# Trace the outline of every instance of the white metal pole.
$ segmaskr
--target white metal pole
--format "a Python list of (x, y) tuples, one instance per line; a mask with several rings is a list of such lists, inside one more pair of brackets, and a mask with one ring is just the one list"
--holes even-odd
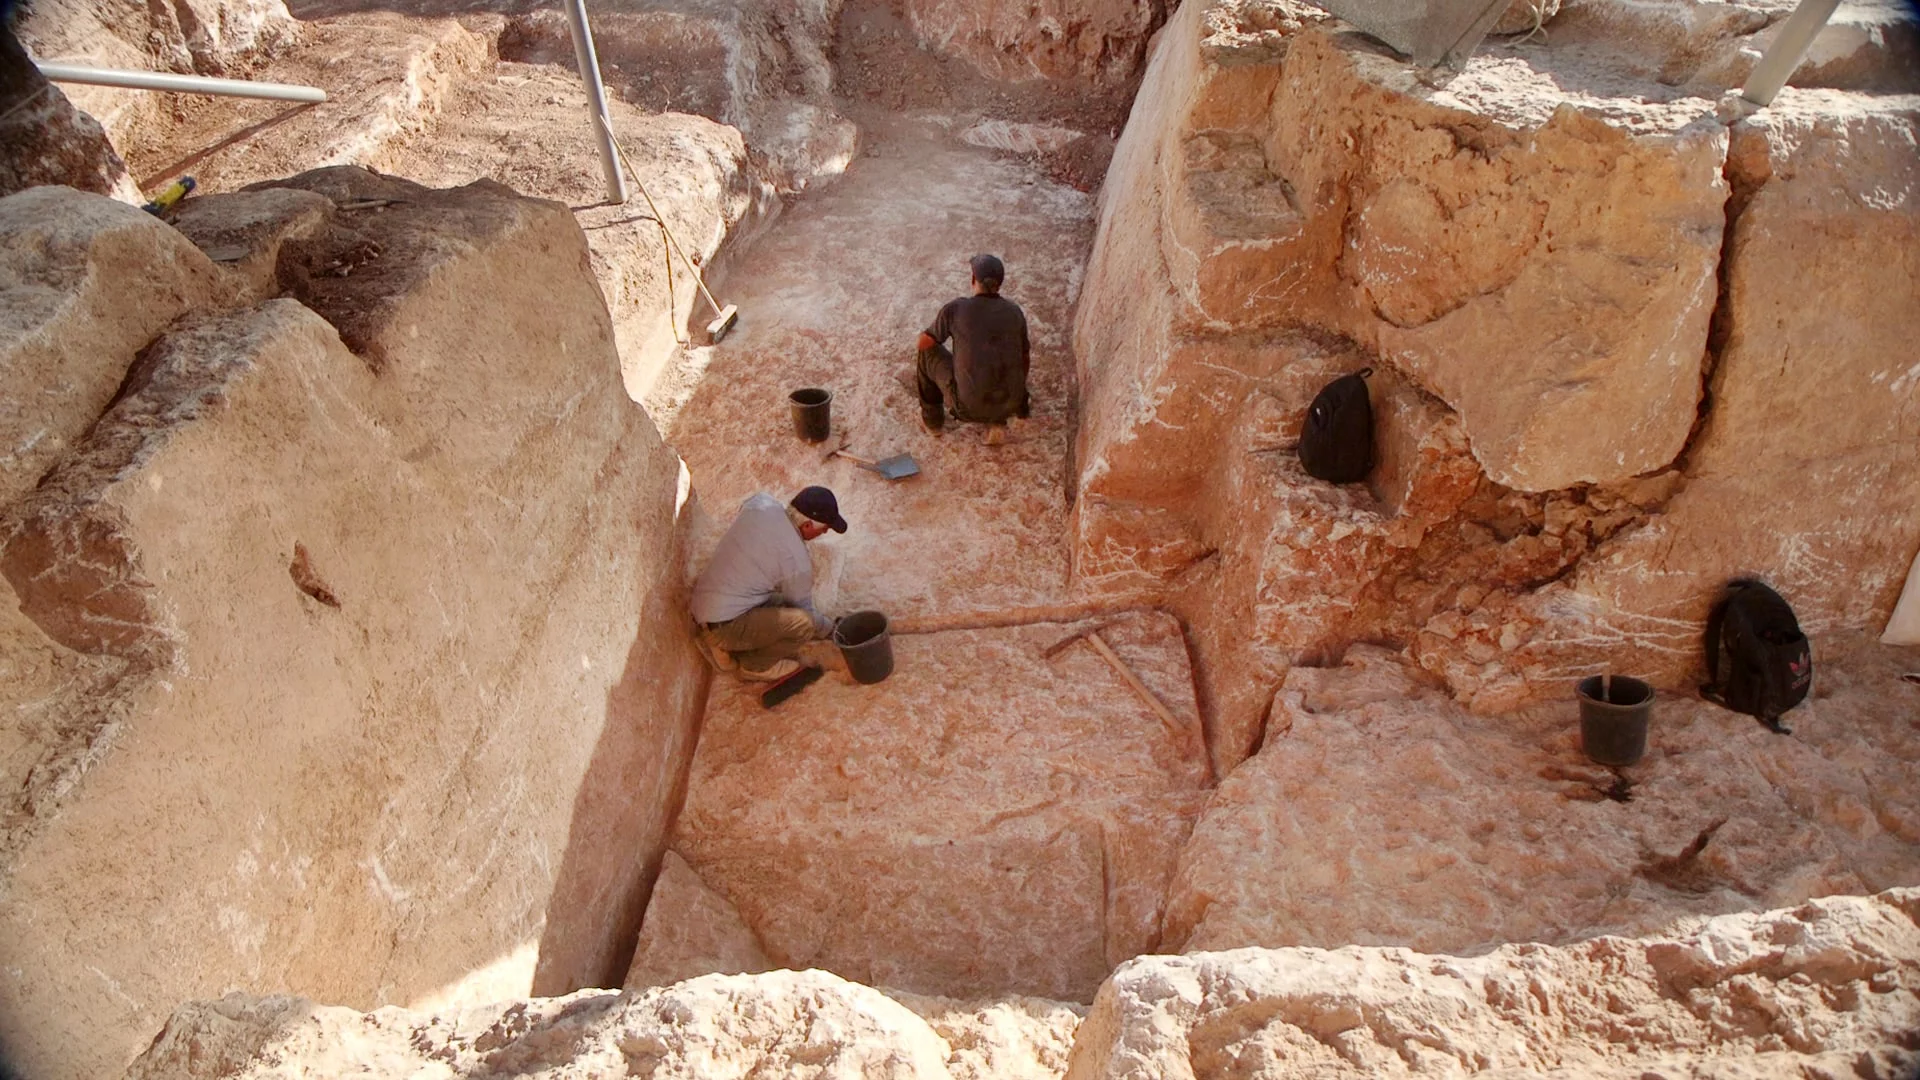
[(1797, 68), (1808, 50), (1839, 4), (1839, 0), (1803, 0), (1787, 20), (1780, 33), (1751, 73), (1741, 95), (1744, 100), (1758, 106), (1769, 106)]
[(612, 128), (593, 40), (588, 22), (584, 0), (563, 0), (569, 20), (578, 69), (587, 91), (589, 109), (599, 147), (609, 200), (615, 203), (625, 203), (628, 197), (625, 179), (619, 163), (611, 132)]
[(258, 98), (313, 103), (327, 101), (325, 90), (306, 86), (118, 69), (105, 69), (54, 63), (36, 63), (37, 68), (49, 81), (147, 90)]

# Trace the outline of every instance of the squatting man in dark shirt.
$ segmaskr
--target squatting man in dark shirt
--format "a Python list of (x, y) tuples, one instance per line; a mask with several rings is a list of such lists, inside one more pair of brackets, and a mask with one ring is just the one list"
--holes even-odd
[(800, 490), (786, 506), (765, 492), (748, 497), (692, 589), (691, 614), (700, 627), (698, 640), (714, 666), (752, 680), (778, 680), (800, 669), (797, 658), (806, 645), (830, 635), (835, 622), (817, 611), (813, 604), (811, 562), (805, 545), (830, 529), (844, 534), (848, 527), (832, 491), (814, 485)]
[[(923, 426), (932, 434), (941, 434), (948, 414), (958, 420), (991, 424), (986, 441), (994, 446), (1002, 442), (1008, 417), (1026, 418), (1031, 410), (1027, 387), (1029, 348), (1027, 324), (1020, 306), (998, 295), (1006, 274), (1001, 259), (986, 253), (971, 258), (971, 294), (943, 305), (933, 323), (917, 338), (916, 382)], [(954, 345), (950, 351), (945, 344), (950, 338)]]

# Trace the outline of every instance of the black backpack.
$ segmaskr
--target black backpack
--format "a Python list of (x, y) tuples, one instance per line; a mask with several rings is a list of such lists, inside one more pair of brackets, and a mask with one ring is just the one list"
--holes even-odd
[(1788, 602), (1775, 591), (1757, 580), (1739, 580), (1730, 584), (1725, 595), (1710, 614), (1704, 638), (1710, 684), (1702, 688), (1702, 696), (1735, 711), (1755, 716), (1771, 730), (1785, 734), (1791, 731), (1779, 723), (1780, 716), (1804, 700), (1811, 686), (1812, 670), (1810, 647)]
[(1364, 479), (1373, 466), (1373, 418), (1366, 380), (1374, 370), (1370, 367), (1336, 379), (1323, 388), (1310, 405), (1303, 426), (1297, 453), (1303, 466), (1312, 477), (1336, 484), (1352, 483)]

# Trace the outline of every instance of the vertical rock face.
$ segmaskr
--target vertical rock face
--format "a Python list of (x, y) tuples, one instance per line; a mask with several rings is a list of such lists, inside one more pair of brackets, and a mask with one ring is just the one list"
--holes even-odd
[[(1725, 265), (1724, 337), (1710, 383), (1710, 407), (1685, 461), (1681, 485), (1660, 516), (1604, 545), (1564, 583), (1532, 595), (1496, 621), (1474, 612), (1421, 635), (1421, 655), (1482, 707), (1495, 708), (1525, 693), (1523, 682), (1591, 673), (1602, 660), (1589, 643), (1610, 642), (1604, 660), (1673, 684), (1698, 673), (1698, 630), (1723, 581), (1742, 574), (1762, 577), (1789, 598), (1810, 633), (1880, 628), (1892, 611), (1920, 538), (1920, 475), (1912, 449), (1920, 443), (1920, 373), (1910, 344), (1920, 332), (1920, 106), (1912, 97), (1876, 100), (1815, 91), (1788, 91), (1775, 107), (1735, 126), (1730, 171), (1741, 197)], [(1491, 668), (1461, 661), (1455, 642), (1513, 635)]]
[(0, 402), (0, 507), (27, 493), (53, 463), (77, 442), (112, 400), (135, 356), (174, 319), (213, 300), (221, 292), (218, 273), (205, 255), (169, 226), (133, 207), (63, 187), (47, 186), (0, 198), (0, 284), (6, 299), (0, 310), (0, 375), (10, 390)]
[(668, 985), (701, 975), (755, 973), (774, 968), (754, 933), (731, 903), (707, 886), (681, 856), (670, 850), (665, 853), (660, 872), (654, 882), (634, 958), (623, 984), (630, 991)]
[(120, 196), (138, 201), (124, 164), (95, 119), (80, 111), (40, 74), (4, 19), (0, 17), (0, 197), (38, 185), (63, 185), (90, 192)]
[(1151, 34), (1165, 18), (1170, 5), (1163, 0), (1044, 0), (1040, 4), (1007, 0), (907, 0), (907, 14), (916, 32), (930, 47), (961, 58), (989, 77), (1014, 82), (1041, 79), (1072, 84), (1118, 85), (1127, 82), (1139, 69)]
[[(24, 621), (6, 624), (4, 664), (42, 685), (69, 671), (99, 687), (56, 713), (27, 711), (8, 780), (32, 797), (5, 835), (0, 1042), (30, 1076), (109, 1076), (134, 1055), (178, 999), (235, 985), (296, 985), (353, 1005), (522, 993), (617, 980), (677, 776), (687, 757), (705, 674), (684, 634), (677, 461), (622, 390), (609, 321), (568, 210), (485, 184), (441, 192), (344, 168), (294, 178), (292, 204), (321, 214), (288, 232), (248, 199), (230, 204), (236, 220), (199, 223), (236, 246), (236, 266), (271, 251), (288, 296), (224, 312), (201, 304), (143, 349), (110, 407), (1, 518), (0, 565)], [(105, 264), (99, 278), (5, 279), (6, 298), (50, 290), (71, 307), (98, 289), (132, 311), (155, 310), (167, 278)], [(49, 368), (75, 364), (92, 339), (66, 333)], [(105, 984), (112, 1002), (82, 1007)]]
[[(1701, 99), (1633, 106), (1567, 94), (1548, 75), (1513, 61), (1481, 60), (1440, 91), (1423, 87), (1403, 65), (1375, 56), (1350, 38), (1305, 30), (1288, 38), (1266, 111), (1225, 129), (1208, 125), (1217, 106), (1193, 105), (1139, 131), (1138, 139), (1159, 139), (1158, 241), (1124, 227), (1110, 195), (1114, 257), (1144, 259), (1158, 246), (1178, 298), (1175, 326), (1216, 333), (1266, 327), (1310, 327), (1341, 334), (1388, 359), (1461, 414), (1474, 454), (1494, 481), (1529, 492), (1628, 478), (1672, 461), (1693, 422), (1723, 223), (1725, 134)], [(1092, 330), (1114, 322), (1095, 281), (1080, 314), (1089, 355), (1107, 352)], [(1200, 11), (1169, 33), (1165, 48), (1199, 50)]]
[[(839, 115), (832, 89), (835, 73), (828, 57), (841, 0), (755, 0), (727, 5), (663, 5), (651, 10), (596, 10), (592, 25), (605, 80), (615, 95), (649, 113), (695, 113), (737, 128), (754, 150), (756, 161), (777, 190), (788, 194), (843, 172), (857, 150), (858, 134), (852, 122)], [(499, 42), (502, 59), (572, 67), (574, 55), (567, 20), (558, 9), (536, 9), (512, 16)]]
[(1255, 950), (1133, 960), (1108, 982), (1080, 1031), (1067, 1080), (1130, 1080), (1174, 1076), (1210, 1080), (1247, 1075), (1250, 1065), (1321, 1078), (1487, 1073), (1581, 1075), (1623, 1080), (1654, 1075), (1789, 1076), (1839, 1074), (1891, 1078), (1910, 1074), (1920, 1061), (1909, 1038), (1920, 1018), (1916, 890), (1900, 888), (1871, 898), (1835, 898), (1762, 915), (1723, 916), (1643, 939), (1603, 938), (1563, 948), (1512, 944), (1470, 959), (1374, 948)]
[[(167, 0), (150, 4), (133, 0), (37, 0), (17, 23), (21, 37), (39, 60), (92, 66), (225, 76), (244, 68), (250, 62), (283, 48), (298, 37), (298, 25), (282, 0)], [(78, 85), (70, 95), (77, 106), (101, 120), (110, 135), (120, 137), (141, 117), (158, 108), (151, 93)]]
[[(1896, 347), (1920, 309), (1911, 259), (1914, 124), (1910, 99), (1806, 91), (1729, 130), (1705, 101), (1654, 81), (1608, 49), (1489, 46), (1458, 74), (1425, 80), (1337, 22), (1290, 3), (1215, 3), (1184, 6), (1160, 38), (1109, 178), (1075, 332), (1083, 385), (1074, 570), (1093, 592), (1174, 601), (1194, 626), (1202, 677), (1217, 711), (1209, 733), (1217, 765), (1230, 766), (1257, 744), (1270, 694), (1290, 662), (1334, 656), (1356, 640), (1417, 644), (1423, 661), (1477, 708), (1499, 712), (1609, 663), (1677, 686), (1691, 672), (1701, 620), (1721, 582), (1744, 573), (1769, 577), (1805, 610), (1812, 630), (1856, 630), (1885, 621), (1920, 536), (1909, 486), (1916, 390)], [(1294, 465), (1299, 418), (1322, 384), (1371, 365), (1378, 467), (1367, 485), (1333, 489)], [(1834, 433), (1815, 414), (1849, 411), (1856, 397), (1868, 422)], [(1789, 301), (1797, 274), (1810, 274), (1832, 303)], [(1716, 41), (1763, 26), (1750, 26), (1694, 29)]]

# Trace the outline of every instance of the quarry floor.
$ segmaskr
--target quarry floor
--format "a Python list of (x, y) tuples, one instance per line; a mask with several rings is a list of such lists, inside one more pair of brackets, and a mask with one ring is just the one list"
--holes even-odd
[[(959, 142), (951, 115), (858, 114), (865, 149), (843, 176), (803, 197), (730, 270), (722, 289), (741, 321), (717, 346), (686, 349), (648, 394), (647, 407), (686, 462), (698, 501), (693, 558), (699, 566), (745, 496), (823, 483), (836, 491), (850, 531), (814, 541), (817, 599), (831, 613), (877, 608), (895, 624), (897, 672), (882, 685), (862, 688), (840, 673), (767, 713), (752, 687), (717, 679), (673, 846), (706, 885), (731, 900), (778, 966), (827, 968), (853, 979), (941, 995), (1017, 992), (1084, 1002), (1113, 964), (1153, 948), (1173, 865), (1210, 783), (1183, 629), (1165, 613), (1103, 613), (1074, 602), (1067, 565), (1068, 459), (1074, 423), (1070, 318), (1093, 227), (1093, 199), (1013, 158)], [(968, 289), (967, 258), (978, 251), (999, 254), (1009, 269), (1003, 293), (1026, 310), (1032, 343), (1032, 417), (994, 447), (980, 425), (952, 424), (938, 437), (921, 428), (910, 378), (913, 340), (943, 303)], [(832, 436), (819, 445), (799, 440), (788, 413), (788, 392), (808, 386), (832, 391)], [(1180, 722), (1168, 726), (1090, 644), (1045, 657), (1048, 646), (1090, 625)], [(869, 459), (912, 453), (921, 474), (893, 483), (830, 451), (840, 446)], [(658, 911), (679, 907), (657, 892)]]
[[(647, 396), (648, 411), (686, 461), (706, 519), (696, 538), (696, 559), (709, 549), (741, 500), (756, 491), (791, 492), (811, 483), (834, 489), (851, 529), (814, 542), (818, 597), (830, 611), (878, 608), (904, 630), (1022, 621), (1063, 612), (1068, 597), (1067, 458), (1074, 423), (1070, 314), (1093, 230), (1093, 200), (1084, 193), (1048, 181), (1023, 163), (957, 142), (946, 117), (861, 117), (865, 150), (843, 176), (801, 199), (732, 267), (721, 302), (740, 306), (740, 323), (718, 346), (686, 350)], [(946, 301), (968, 292), (968, 258), (977, 251), (999, 254), (1010, 268), (1003, 294), (1023, 306), (1031, 329), (1033, 418), (1015, 424), (1006, 444), (987, 446), (982, 425), (952, 423), (940, 437), (922, 429), (912, 385), (913, 341)], [(795, 436), (787, 394), (805, 386), (833, 392), (831, 437), (816, 445)], [(893, 483), (830, 451), (841, 448), (870, 460), (908, 452), (921, 464), (921, 475)]]

